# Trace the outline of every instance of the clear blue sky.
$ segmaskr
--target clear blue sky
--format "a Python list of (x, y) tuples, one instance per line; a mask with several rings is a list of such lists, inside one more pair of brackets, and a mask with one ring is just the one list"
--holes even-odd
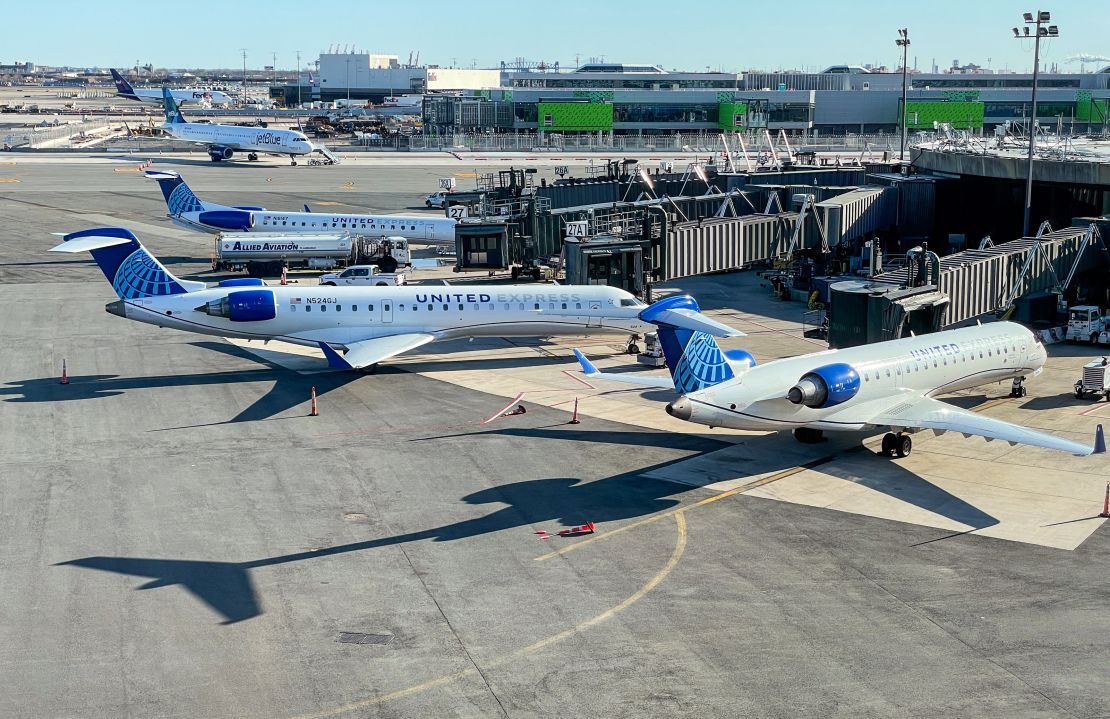
[[(1013, 40), (1011, 29), (1032, 6), (996, 0), (936, 0), (913, 4), (900, 0), (793, 0), (786, 2), (751, 0), (545, 0), (455, 0), (292, 2), (284, 0), (191, 0), (187, 2), (49, 0), (4, 3), (0, 36), (0, 63), (24, 60), (50, 65), (131, 67), (138, 61), (161, 67), (241, 67), (240, 48), (247, 48), (249, 68), (268, 66), (275, 51), (279, 68), (292, 69), (297, 48), (306, 63), (334, 43), (407, 57), (410, 50), (419, 50), (422, 63), (490, 66), (519, 57), (573, 65), (576, 57), (603, 56), (609, 61), (658, 63), (669, 69), (822, 68), (836, 63), (895, 65), (899, 57), (894, 41), (899, 26), (911, 29), (910, 65), (928, 72), (934, 59), (942, 69), (955, 60), (1028, 72), (1032, 64), (1031, 42)], [(1082, 53), (1110, 56), (1110, 1), (1069, 0), (1048, 6), (1062, 37), (1042, 45), (1043, 60), (1078, 72), (1079, 64), (1063, 64), (1066, 58)]]

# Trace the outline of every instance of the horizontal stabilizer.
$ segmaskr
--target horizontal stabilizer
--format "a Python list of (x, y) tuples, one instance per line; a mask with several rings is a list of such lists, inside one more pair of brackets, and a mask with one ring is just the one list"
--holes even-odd
[(630, 374), (606, 373), (600, 372), (581, 351), (576, 348), (572, 350), (579, 362), (586, 377), (626, 383), (642, 387), (674, 390), (674, 385), (671, 378), (650, 376), (641, 376)]
[(664, 325), (693, 332), (701, 332), (717, 337), (740, 337), (746, 334), (710, 318), (701, 313), (696, 301), (688, 295), (667, 297), (651, 305), (642, 311), (639, 316), (644, 321), (658, 325)]
[(133, 240), (128, 237), (98, 236), (93, 235), (71, 240), (50, 248), (51, 252), (79, 253), (92, 251), (118, 245), (130, 244)]

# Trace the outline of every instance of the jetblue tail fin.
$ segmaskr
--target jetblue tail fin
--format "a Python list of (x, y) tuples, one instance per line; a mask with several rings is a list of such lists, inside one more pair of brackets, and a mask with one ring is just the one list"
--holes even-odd
[(207, 286), (202, 282), (180, 280), (174, 276), (146, 250), (130, 230), (118, 227), (92, 228), (63, 236), (63, 243), (50, 250), (56, 252), (75, 253), (89, 251), (121, 300), (181, 294), (203, 289)]
[(156, 180), (165, 198), (169, 214), (172, 216), (201, 211), (215, 207), (209, 203), (201, 201), (177, 172), (162, 170), (148, 170), (145, 174), (146, 178)]
[(132, 87), (122, 75), (113, 68), (110, 71), (119, 96), (130, 99), (139, 100)]
[(742, 336), (744, 334), (701, 314), (699, 306), (693, 298), (687, 295), (668, 297), (651, 305), (640, 313), (640, 318), (655, 325), (666, 363), (672, 377), (675, 389), (680, 394), (687, 394), (733, 379), (735, 374), (732, 364), (714, 340), (714, 336)]
[(163, 98), (165, 118), (166, 123), (173, 124), (177, 124), (186, 122), (179, 108), (170, 91), (167, 87), (163, 87)]

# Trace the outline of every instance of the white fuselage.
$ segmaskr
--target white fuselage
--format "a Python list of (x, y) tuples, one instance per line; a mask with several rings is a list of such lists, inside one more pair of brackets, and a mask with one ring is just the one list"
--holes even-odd
[[(329, 232), (344, 232), (373, 238), (391, 236), (400, 236), (409, 240), (431, 244), (447, 244), (454, 245), (456, 220), (444, 217), (387, 215), (337, 214), (317, 212), (283, 212), (267, 210), (247, 210), (249, 217), (237, 230), (244, 232), (273, 233), (317, 234)], [(202, 211), (182, 213), (175, 217), (187, 225), (213, 232), (220, 232), (222, 228), (201, 222)]]
[[(738, 373), (734, 379), (688, 394), (690, 421), (711, 426), (756, 430), (780, 430), (804, 427), (827, 430), (857, 430), (869, 427), (868, 423), (839, 419), (838, 413), (848, 408), (857, 408), (874, 399), (889, 407), (892, 396), (932, 396), (1038, 373), (1046, 361), (1046, 351), (1030, 331), (1014, 323), (1001, 322), (868, 345), (777, 360)], [(849, 400), (830, 407), (816, 408), (787, 401), (786, 394), (808, 372), (833, 363), (848, 363), (860, 376), (859, 392)]]
[[(193, 89), (170, 89), (170, 94), (180, 106), (188, 103), (197, 104), (202, 104), (206, 102), (212, 105), (232, 105), (232, 99), (226, 93), (214, 90)], [(144, 103), (148, 103), (162, 105), (164, 101), (163, 89), (133, 89), (134, 98)], [(121, 94), (121, 98), (128, 96)]]
[[(637, 316), (645, 306), (625, 291), (604, 286), (464, 286), (416, 285), (399, 287), (214, 287), (190, 293), (122, 301), (126, 318), (203, 334), (251, 339), (276, 340), (311, 346), (324, 342), (343, 349), (347, 344), (377, 337), (409, 333), (429, 333), (437, 338), (578, 335), (602, 332), (641, 333), (651, 328)], [(240, 322), (207, 314), (196, 309), (237, 291), (270, 290), (276, 299), (276, 316), (269, 320)]]
[(300, 131), (290, 130), (243, 127), (231, 125), (186, 122), (171, 123), (163, 123), (162, 128), (174, 138), (211, 146), (224, 147), (239, 151), (285, 155), (304, 155), (314, 152), (315, 148)]

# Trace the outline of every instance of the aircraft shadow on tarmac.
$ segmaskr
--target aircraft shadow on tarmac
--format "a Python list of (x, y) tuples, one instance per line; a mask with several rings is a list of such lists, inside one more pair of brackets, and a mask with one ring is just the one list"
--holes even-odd
[[(232, 624), (260, 615), (263, 610), (251, 577), (252, 570), (420, 541), (446, 542), (551, 522), (572, 526), (588, 521), (603, 523), (635, 519), (675, 507), (693, 486), (642, 476), (687, 459), (682, 459), (589, 482), (566, 477), (528, 480), (485, 489), (460, 498), (463, 503), (474, 505), (494, 503), (507, 505), (484, 516), (430, 529), (243, 562), (94, 556), (58, 563), (63, 566), (73, 566), (151, 579), (137, 590), (180, 585), (224, 618), (221, 624)], [(881, 479), (863, 479), (847, 469), (841, 476), (978, 529), (995, 524), (997, 520), (940, 488), (890, 463)], [(464, 435), (472, 440), (483, 435), (557, 439), (561, 441), (594, 442), (632, 446), (665, 446), (703, 453), (724, 447), (719, 441), (697, 436), (643, 431), (570, 430), (553, 427), (509, 428)], [(810, 466), (823, 465), (822, 471), (836, 476), (834, 456), (828, 456), (806, 463)], [(795, 461), (784, 456), (777, 466), (760, 465), (761, 473), (785, 469)], [(783, 438), (756, 437), (756, 441), (794, 441)]]
[(236, 562), (96, 556), (61, 562), (56, 566), (74, 566), (151, 579), (137, 590), (180, 585), (223, 617), (222, 624), (232, 624), (260, 615), (263, 611), (251, 577), (252, 570), (426, 540), (445, 542), (548, 522), (560, 522), (568, 526), (590, 521), (601, 523), (630, 519), (652, 514), (676, 506), (680, 501), (675, 497), (689, 491), (690, 487), (661, 480), (645, 479), (638, 475), (655, 467), (588, 482), (570, 478), (555, 478), (528, 480), (490, 488), (462, 497), (461, 501), (473, 505), (495, 503), (507, 505), (487, 515), (425, 530), (244, 562)]
[(8, 396), (2, 401), (15, 403), (62, 402), (110, 397), (130, 391), (171, 387), (192, 387), (210, 385), (228, 385), (258, 382), (272, 382), (269, 391), (235, 416), (219, 424), (227, 424), (268, 419), (305, 402), (311, 386), (315, 386), (318, 398), (358, 379), (359, 375), (352, 372), (327, 372), (306, 376), (266, 361), (237, 346), (219, 342), (202, 341), (188, 344), (264, 364), (269, 368), (131, 377), (108, 374), (96, 375), (70, 375), (68, 385), (61, 386), (57, 377), (37, 378), (10, 382), (0, 388), (0, 397)]

